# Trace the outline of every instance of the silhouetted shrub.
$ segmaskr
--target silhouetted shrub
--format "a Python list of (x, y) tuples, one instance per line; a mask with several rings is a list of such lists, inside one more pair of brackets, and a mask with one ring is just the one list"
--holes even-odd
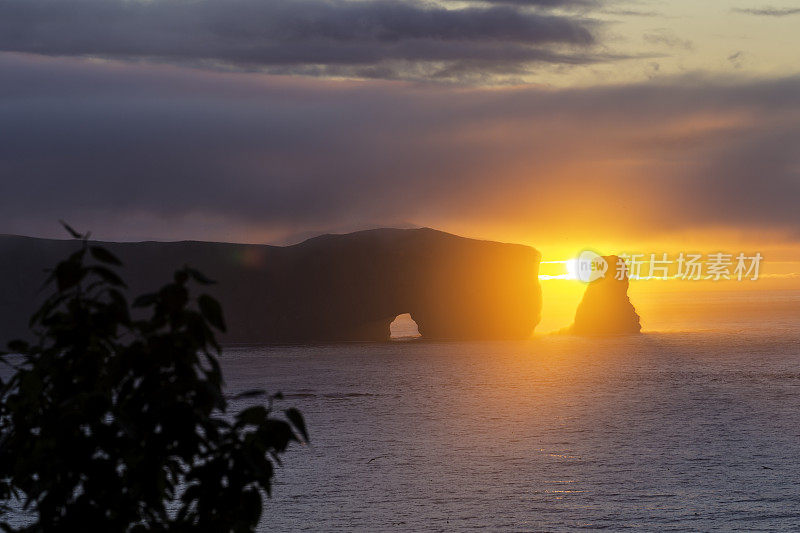
[(273, 416), (273, 396), (265, 406), (248, 407), (234, 416), (227, 416), (214, 330), (225, 331), (222, 311), (216, 300), (205, 294), (192, 298), (189, 286), (213, 283), (194, 269), (186, 267), (174, 273), (174, 280), (155, 293), (139, 296), (133, 304), (145, 318), (133, 318), (123, 290), (124, 284), (114, 269), (122, 263), (108, 251), (67, 227), (83, 246), (55, 267), (48, 281), (56, 289), (30, 321), (37, 340), (33, 345), (19, 340), (11, 343), (2, 360), (13, 367), (14, 374), (0, 385), (2, 403), (0, 410), (0, 513), (8, 513), (18, 499), (32, 516), (33, 523), (20, 528), (26, 531), (252, 531), (261, 518), (263, 495), (269, 494), (274, 462), (292, 441), (308, 441), (300, 412), (288, 408), (280, 419)]

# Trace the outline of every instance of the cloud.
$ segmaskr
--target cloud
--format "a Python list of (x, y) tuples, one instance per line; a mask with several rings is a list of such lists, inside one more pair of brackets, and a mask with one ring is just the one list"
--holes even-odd
[(171, 0), (1, 0), (0, 5), (0, 50), (60, 56), (88, 56), (124, 59), (146, 59), (208, 66), (328, 75), (365, 75), (369, 77), (404, 78), (407, 71), (445, 72), (452, 71), (524, 71), (532, 64), (550, 63), (561, 64), (591, 63), (610, 59), (591, 52), (600, 22), (575, 14), (554, 14), (548, 8), (584, 6), (594, 3), (583, 0), (515, 0), (451, 9), (412, 0), (402, 2), (331, 0), (197, 0), (190, 2)]
[(768, 6), (761, 8), (734, 8), (733, 11), (739, 13), (761, 16), (781, 17), (786, 16), (800, 14), (800, 8), (777, 8)]
[(726, 59), (731, 63), (734, 68), (741, 69), (744, 57), (744, 52), (740, 50), (730, 54)]
[(798, 239), (800, 182), (800, 77), (753, 82), (689, 77), (641, 84), (561, 90), (526, 88), (485, 89), (382, 81), (340, 82), (318, 79), (204, 71), (196, 69), (0, 53), (0, 232), (60, 235), (55, 220), (62, 217), (102, 238), (193, 238), (239, 240), (278, 240), (294, 233), (323, 229), (412, 223), (450, 228), (472, 226), (525, 228), (539, 236), (567, 234), (586, 239), (615, 235), (654, 237), (667, 232), (720, 227), (790, 232)]
[(498, 4), (515, 5), (523, 7), (528, 7), (550, 9), (561, 9), (568, 10), (572, 9), (583, 10), (598, 8), (603, 4), (603, 0), (460, 0), (465, 1), (489, 4)]
[(663, 16), (662, 14), (656, 11), (648, 11), (625, 9), (606, 9), (602, 11), (605, 15), (606, 14), (618, 16), (637, 17), (652, 17)]
[(643, 39), (650, 44), (661, 45), (673, 48), (680, 48), (690, 50), (694, 48), (694, 45), (692, 41), (679, 38), (674, 33), (667, 29), (663, 28), (659, 28), (649, 31), (643, 35)]

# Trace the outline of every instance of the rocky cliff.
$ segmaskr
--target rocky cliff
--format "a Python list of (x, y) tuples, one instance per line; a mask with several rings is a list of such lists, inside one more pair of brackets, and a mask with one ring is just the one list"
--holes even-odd
[[(168, 281), (173, 270), (188, 263), (219, 282), (210, 291), (222, 302), (229, 329), (222, 342), (236, 343), (337, 341), (374, 341), (388, 339), (390, 322), (399, 314), (410, 313), (424, 339), (516, 339), (529, 337), (540, 318), (541, 296), (538, 280), (539, 253), (527, 246), (473, 240), (425, 228), (409, 230), (383, 229), (317, 237), (288, 247), (199, 242), (179, 242), (103, 243), (126, 264), (122, 272), (133, 294), (151, 291)], [(77, 242), (6, 236), (0, 238), (0, 343), (25, 333), (27, 320), (43, 296), (40, 290), (45, 270), (78, 246)]]
[(603, 258), (609, 266), (605, 276), (589, 283), (582, 299), (577, 309), (573, 325), (569, 328), (568, 333), (580, 335), (618, 335), (639, 333), (641, 329), (639, 318), (627, 294), (629, 283), (627, 271), (618, 279), (616, 266), (618, 260), (617, 256), (607, 256)]

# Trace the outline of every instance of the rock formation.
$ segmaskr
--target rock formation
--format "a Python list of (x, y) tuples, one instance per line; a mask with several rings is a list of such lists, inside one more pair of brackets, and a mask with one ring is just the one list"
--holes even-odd
[(582, 299), (577, 309), (573, 325), (569, 328), (568, 333), (580, 335), (618, 335), (639, 333), (641, 329), (639, 317), (629, 299), (627, 292), (629, 284), (627, 271), (618, 279), (616, 266), (618, 260), (617, 256), (608, 256), (603, 258), (609, 266), (605, 276), (589, 283)]
[[(186, 264), (195, 267), (219, 283), (208, 290), (223, 304), (229, 331), (221, 340), (231, 343), (337, 341), (377, 341), (389, 338), (389, 325), (398, 314), (411, 313), (424, 339), (516, 339), (529, 337), (540, 318), (541, 296), (538, 277), (539, 252), (527, 246), (473, 240), (425, 228), (409, 230), (389, 229), (370, 230), (342, 235), (325, 235), (288, 247), (199, 242), (179, 242), (103, 243), (125, 263), (122, 273), (133, 295), (154, 290), (171, 278), (172, 271)], [(43, 272), (80, 245), (75, 242), (0, 235), (0, 343), (25, 333), (28, 318), (41, 301)]]

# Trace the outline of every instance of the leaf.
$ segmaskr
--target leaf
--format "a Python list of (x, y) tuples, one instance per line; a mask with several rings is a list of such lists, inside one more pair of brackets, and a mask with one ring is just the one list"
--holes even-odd
[(257, 425), (263, 424), (267, 419), (267, 410), (262, 406), (253, 406), (241, 411), (236, 417), (238, 422), (242, 424)]
[(59, 221), (66, 230), (70, 233), (73, 238), (79, 239), (83, 239), (85, 237), (84, 236), (71, 227), (71, 226), (62, 220)]
[(158, 301), (158, 295), (154, 293), (147, 293), (139, 296), (133, 302), (132, 306), (137, 308), (146, 307), (153, 305)]
[(67, 262), (81, 263), (85, 255), (86, 247), (82, 247), (68, 256)]
[(310, 442), (303, 416), (297, 409), (293, 408), (289, 408), (284, 411), (286, 416), (289, 420), (296, 430), (300, 432), (306, 442)]
[(208, 285), (215, 284), (217, 282), (207, 277), (201, 272), (193, 268), (186, 266), (185, 270), (195, 281), (203, 285)]
[(298, 441), (289, 424), (282, 420), (268, 419), (263, 427), (265, 440), (264, 443), (267, 447), (272, 449), (279, 453), (284, 452), (291, 441)]
[(29, 350), (29, 345), (27, 342), (20, 340), (13, 340), (8, 343), (8, 349), (13, 353), (25, 353)]
[(60, 305), (69, 298), (67, 294), (61, 294), (49, 297), (35, 313), (31, 317), (29, 321), (29, 327), (33, 327), (35, 323), (40, 322), (50, 315)]
[(222, 377), (221, 372), (221, 368), (219, 362), (215, 356), (210, 353), (206, 353), (206, 358), (211, 368), (209, 371), (212, 380), (216, 383), (221, 383)]
[(265, 395), (266, 391), (262, 389), (250, 389), (252, 390), (247, 390), (240, 393), (234, 396), (234, 399), (241, 399), (248, 398), (257, 397)]
[(106, 249), (102, 247), (96, 246), (90, 246), (90, 252), (94, 258), (101, 262), (117, 266), (121, 266), (122, 262), (113, 254)]
[(82, 280), (86, 273), (86, 271), (79, 262), (71, 261), (66, 261), (59, 264), (56, 268), (54, 274), (59, 292), (60, 291), (64, 291), (76, 285)]
[(122, 287), (126, 287), (126, 286), (122, 279), (115, 273), (111, 270), (105, 267), (98, 266), (88, 267), (89, 271), (95, 274), (108, 283), (112, 285)]
[(257, 525), (262, 513), (262, 505), (261, 496), (257, 490), (252, 489), (248, 489), (240, 496), (240, 503), (244, 515), (243, 517), (250, 529), (256, 525)]
[(130, 316), (128, 308), (127, 301), (122, 293), (115, 289), (109, 289), (108, 294), (118, 315), (118, 319), (125, 323), (130, 322)]
[(198, 298), (198, 303), (202, 314), (214, 327), (223, 332), (226, 331), (226, 327), (223, 317), (222, 309), (218, 301), (205, 293)]

